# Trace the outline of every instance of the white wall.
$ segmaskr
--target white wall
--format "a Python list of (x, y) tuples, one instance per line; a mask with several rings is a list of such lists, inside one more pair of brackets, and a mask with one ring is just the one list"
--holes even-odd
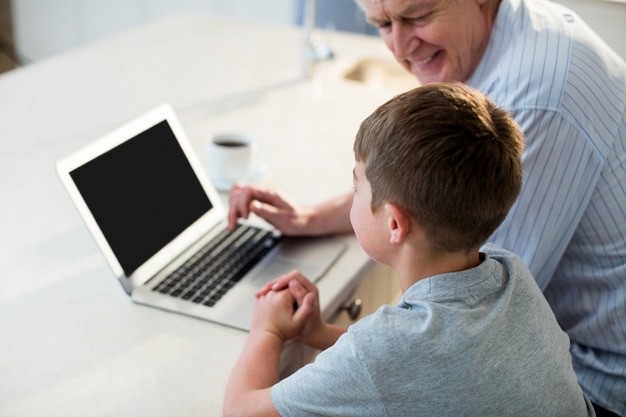
[(587, 24), (626, 61), (626, 1), (588, 0), (553, 0), (556, 2), (562, 4), (570, 9), (583, 18)]
[[(296, 20), (298, 0), (13, 0), (13, 21), (17, 57), (22, 63), (26, 63), (48, 57), (81, 45), (98, 40), (140, 24), (179, 12), (196, 12), (211, 13), (284, 24), (293, 24)], [(572, 9), (582, 17), (622, 58), (626, 59), (626, 3), (602, 0), (554, 0)], [(334, 10), (325, 10), (332, 6), (340, 6), (333, 0), (320, 3), (320, 14), (332, 14)], [(342, 11), (337, 7), (337, 12)]]
[(106, 37), (144, 23), (169, 15), (182, 12), (197, 12), (218, 14), (277, 23), (288, 24), (294, 22), (295, 16), (294, 0), (13, 0), (12, 6), (15, 43), (17, 55), (22, 64), (45, 58)]

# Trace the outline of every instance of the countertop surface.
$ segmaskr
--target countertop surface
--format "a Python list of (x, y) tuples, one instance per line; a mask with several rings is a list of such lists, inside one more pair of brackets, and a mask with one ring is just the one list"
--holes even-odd
[[(201, 15), (182, 15), (162, 20), (106, 40), (0, 75), (0, 285), (0, 416), (220, 416), (225, 383), (245, 339), (246, 332), (132, 303), (116, 280), (55, 174), (55, 161), (162, 103), (171, 103), (200, 158), (204, 158), (206, 141), (215, 132), (236, 131), (252, 134), (261, 141), (260, 159), (267, 168), (267, 174), (251, 179), (255, 184), (279, 187), (297, 201), (311, 205), (351, 189), (353, 164), (352, 141), (362, 119), (401, 89), (345, 80), (343, 74), (357, 61), (364, 58), (392, 62), (391, 55), (378, 38), (334, 32), (326, 33), (325, 39), (336, 54), (335, 59), (317, 64), (311, 78), (303, 77), (301, 29), (269, 25)], [(352, 235), (346, 235), (347, 251), (319, 282), (323, 313), (330, 318), (372, 264)]]

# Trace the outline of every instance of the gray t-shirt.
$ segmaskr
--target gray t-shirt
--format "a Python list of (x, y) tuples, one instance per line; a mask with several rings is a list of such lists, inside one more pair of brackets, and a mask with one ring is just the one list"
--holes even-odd
[(478, 267), (462, 272), (438, 275), (417, 282), (407, 290), (397, 306), (384, 306), (355, 324), (331, 347), (320, 354), (315, 361), (272, 387), (272, 401), (283, 416), (327, 415), (332, 416), (516, 416), (560, 416), (569, 417), (594, 415), (591, 406), (578, 384), (571, 362), (568, 337), (559, 327), (552, 312), (528, 270), (517, 257), (498, 248), (489, 245), (483, 248), (486, 257)]

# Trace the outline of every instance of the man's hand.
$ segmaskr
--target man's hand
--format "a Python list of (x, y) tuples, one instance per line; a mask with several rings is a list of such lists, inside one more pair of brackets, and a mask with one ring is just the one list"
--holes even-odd
[(252, 212), (271, 224), (286, 235), (298, 235), (313, 234), (307, 228), (312, 213), (312, 209), (303, 208), (296, 204), (280, 193), (276, 191), (247, 186), (242, 186), (236, 185), (230, 190), (229, 201), (230, 204), (228, 218), (229, 228), (232, 232), (236, 226), (239, 218), (247, 219)]

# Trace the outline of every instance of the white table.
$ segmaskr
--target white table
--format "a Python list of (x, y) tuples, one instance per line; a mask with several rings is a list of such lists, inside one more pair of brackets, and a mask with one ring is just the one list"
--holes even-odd
[[(220, 416), (225, 383), (246, 337), (245, 332), (132, 303), (112, 274), (56, 176), (55, 161), (162, 102), (171, 102), (198, 153), (202, 156), (204, 140), (215, 131), (236, 130), (253, 134), (263, 142), (261, 154), (270, 171), (260, 182), (276, 186), (303, 203), (316, 203), (351, 188), (352, 140), (361, 120), (396, 92), (342, 80), (341, 73), (356, 57), (391, 57), (380, 40), (364, 36), (332, 33), (326, 38), (338, 57), (319, 66), (312, 80), (302, 79), (300, 30), (293, 28), (234, 21), (207, 16), (186, 15), (164, 20), (96, 44), (0, 75), (0, 339), (0, 416)], [(372, 265), (352, 235), (344, 236), (350, 248), (319, 283), (324, 316), (332, 316)]]

